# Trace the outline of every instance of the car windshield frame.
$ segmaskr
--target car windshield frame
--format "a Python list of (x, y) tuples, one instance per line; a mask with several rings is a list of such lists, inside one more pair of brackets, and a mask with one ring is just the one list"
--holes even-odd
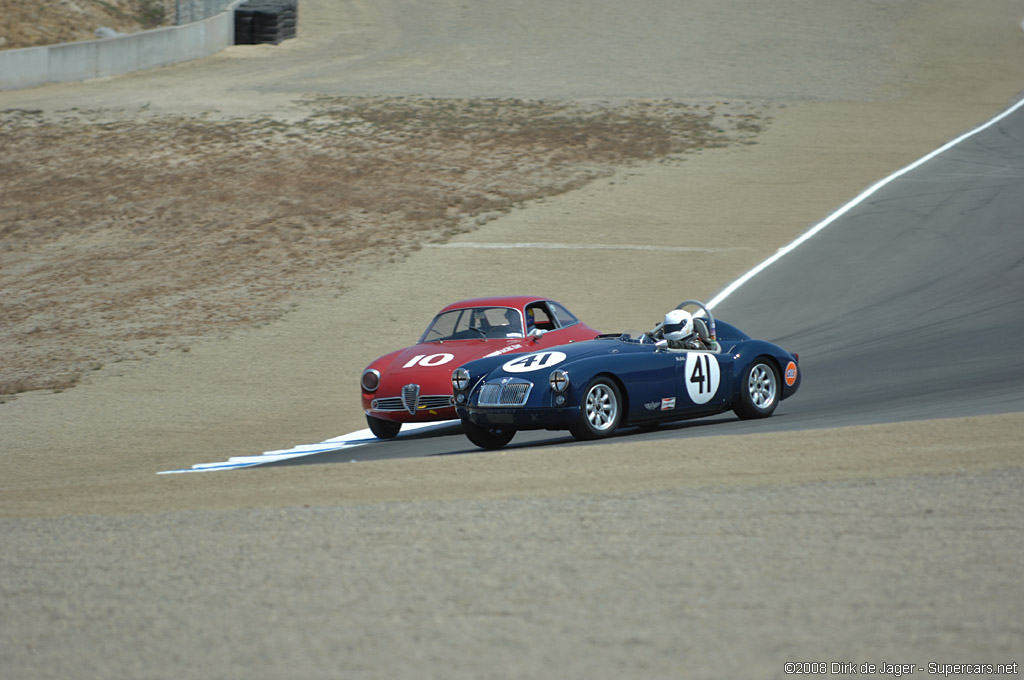
[(512, 340), (525, 338), (522, 310), (502, 305), (483, 305), (475, 307), (463, 307), (442, 312), (435, 316), (419, 339), (418, 343), (443, 342), (457, 340)]

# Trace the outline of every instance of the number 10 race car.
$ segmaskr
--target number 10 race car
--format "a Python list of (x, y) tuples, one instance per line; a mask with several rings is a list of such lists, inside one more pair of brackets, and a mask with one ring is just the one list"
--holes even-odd
[[(493, 357), (467, 362), (451, 373), (455, 407), (469, 441), (485, 449), (504, 447), (519, 430), (568, 430), (576, 439), (587, 440), (611, 436), (621, 425), (645, 425), (711, 415), (733, 410), (742, 419), (770, 417), (780, 401), (794, 395), (801, 383), (798, 356), (766, 341), (754, 340), (734, 326), (714, 319), (704, 304), (690, 300), (676, 308), (698, 306), (704, 316), (683, 313), (685, 324), (658, 324), (652, 331), (633, 337), (629, 333), (600, 336), (589, 341), (541, 349), (511, 357)], [(668, 337), (684, 337), (679, 343)]]

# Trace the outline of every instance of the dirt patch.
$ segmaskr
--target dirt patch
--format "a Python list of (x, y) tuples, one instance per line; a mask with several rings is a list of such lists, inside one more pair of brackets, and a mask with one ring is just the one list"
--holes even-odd
[(41, 2), (37, 0), (5, 0), (0, 15), (0, 49), (12, 49), (97, 39), (96, 29), (109, 28), (121, 33), (130, 33), (173, 23), (175, 16), (175, 0), (58, 0), (54, 2)]
[(693, 106), (670, 101), (636, 101), (610, 105), (494, 100), (317, 97), (304, 102), (309, 115), (300, 119), (149, 116), (145, 111), (64, 111), (51, 115), (25, 110), (0, 111), (4, 203), (0, 208), (1, 346), (0, 396), (36, 389), (63, 389), (106, 364), (167, 351), (187, 351), (193, 338), (266, 323), (289, 311), (299, 295), (314, 289), (343, 290), (350, 275), (477, 226), (529, 201), (575, 189), (626, 164), (660, 158), (675, 161), (703, 148), (752, 143), (771, 117), (757, 105)]

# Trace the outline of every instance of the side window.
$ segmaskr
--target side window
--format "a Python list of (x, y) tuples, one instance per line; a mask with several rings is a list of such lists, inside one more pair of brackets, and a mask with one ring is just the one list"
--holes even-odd
[(536, 303), (530, 305), (526, 308), (528, 324), (535, 328), (546, 331), (555, 329), (557, 325), (547, 308), (543, 303)]
[(575, 316), (564, 307), (554, 302), (549, 302), (549, 305), (554, 314), (559, 326), (564, 327), (578, 323), (579, 321)]

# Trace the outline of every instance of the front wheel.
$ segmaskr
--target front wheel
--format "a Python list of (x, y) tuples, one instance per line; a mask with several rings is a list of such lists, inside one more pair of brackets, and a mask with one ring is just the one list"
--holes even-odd
[(742, 419), (753, 419), (769, 417), (774, 412), (779, 400), (779, 374), (773, 363), (762, 357), (755, 361), (745, 372), (740, 384), (740, 397), (739, 402), (734, 408), (734, 413)]
[(593, 379), (584, 390), (578, 420), (570, 429), (571, 434), (578, 440), (592, 440), (611, 436), (617, 430), (622, 418), (622, 401), (620, 392), (614, 381), (607, 377), (600, 376)]
[(473, 423), (463, 418), (462, 423), (463, 430), (467, 437), (472, 443), (481, 448), (493, 450), (502, 448), (515, 436), (516, 430), (512, 428), (487, 428)]
[(396, 437), (401, 428), (401, 423), (377, 418), (367, 415), (366, 418), (369, 428), (374, 435), (381, 439), (390, 439)]

